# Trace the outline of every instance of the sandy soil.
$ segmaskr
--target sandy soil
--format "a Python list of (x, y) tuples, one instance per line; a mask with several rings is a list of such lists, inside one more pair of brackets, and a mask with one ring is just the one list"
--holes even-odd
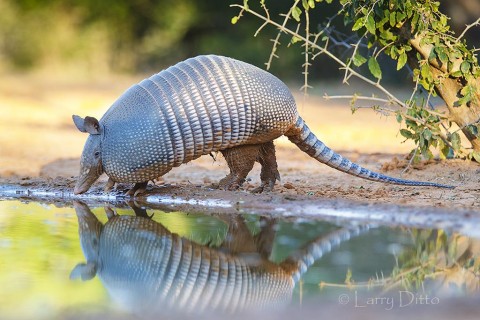
[[(271, 194), (253, 195), (249, 191), (259, 184), (259, 164), (255, 166), (243, 188), (235, 192), (211, 190), (210, 186), (225, 175), (228, 169), (220, 154), (215, 160), (206, 156), (173, 170), (163, 178), (168, 187), (158, 188), (151, 186), (148, 192), (169, 192), (189, 198), (214, 196), (230, 200), (241, 199), (245, 201), (305, 200), (322, 198), (351, 200), (367, 203), (387, 203), (404, 205), (475, 209), (480, 205), (480, 168), (478, 164), (462, 160), (432, 161), (409, 167), (403, 172), (408, 163), (404, 158), (412, 144), (400, 144), (402, 139), (397, 134), (399, 128), (394, 119), (376, 115), (370, 110), (360, 110), (352, 116), (347, 102), (327, 101), (319, 97), (310, 97), (305, 101), (298, 97), (300, 113), (321, 140), (338, 152), (367, 168), (401, 178), (450, 184), (458, 187), (453, 190), (424, 187), (410, 187), (382, 184), (350, 176), (323, 165), (310, 158), (285, 139), (281, 139), (276, 143), (279, 168), (282, 179)], [(79, 158), (86, 136), (77, 131), (71, 123), (71, 114), (92, 115), (99, 118), (118, 95), (138, 79), (100, 80), (73, 83), (58, 81), (46, 82), (39, 78), (17, 77), (4, 78), (0, 85), (0, 103), (3, 115), (0, 120), (0, 183), (16, 184), (34, 186), (50, 186), (69, 189), (73, 187), (79, 167)], [(107, 178), (103, 177), (95, 186), (98, 190)]]

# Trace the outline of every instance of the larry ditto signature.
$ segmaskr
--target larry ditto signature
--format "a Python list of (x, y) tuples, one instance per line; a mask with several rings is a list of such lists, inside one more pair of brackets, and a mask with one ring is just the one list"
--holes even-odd
[(438, 297), (415, 293), (408, 291), (398, 291), (398, 295), (384, 296), (380, 297), (376, 296), (363, 296), (354, 290), (353, 295), (345, 294), (340, 294), (338, 298), (338, 303), (341, 305), (345, 305), (349, 304), (357, 308), (363, 308), (376, 306), (377, 307), (384, 307), (385, 310), (391, 310), (396, 307), (401, 308), (417, 305), (438, 305), (440, 302), (440, 298)]

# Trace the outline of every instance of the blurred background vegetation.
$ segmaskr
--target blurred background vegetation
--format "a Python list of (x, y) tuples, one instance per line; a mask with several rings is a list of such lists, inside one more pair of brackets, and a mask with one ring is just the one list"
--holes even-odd
[[(221, 1), (173, 0), (25, 0), (0, 0), (0, 73), (15, 73), (41, 70), (59, 76), (67, 74), (80, 76), (102, 73), (148, 73), (155, 72), (182, 59), (200, 54), (212, 53), (230, 56), (262, 67), (267, 60), (271, 49), (268, 39), (274, 37), (276, 30), (264, 30), (256, 39), (253, 35), (262, 22), (251, 16), (245, 16), (240, 24), (232, 25), (231, 18), (238, 13), (238, 9), (230, 8), (230, 4), (242, 2), (238, 0)], [(280, 58), (275, 61), (272, 71), (283, 79), (293, 81), (302, 79), (302, 48), (297, 44), (292, 48), (280, 47)], [(480, 3), (476, 0), (446, 0), (442, 2), (443, 10), (451, 17), (454, 29), (462, 30), (466, 24), (475, 21), (480, 15)], [(312, 81), (335, 76), (337, 67), (322, 58), (311, 67)], [(330, 5), (322, 4), (321, 16), (312, 16), (311, 25), (319, 25), (338, 10), (338, 1)], [(267, 1), (272, 17), (288, 10), (292, 1)], [(467, 42), (479, 45), (478, 32), (471, 32)], [(252, 0), (250, 6), (257, 4)]]

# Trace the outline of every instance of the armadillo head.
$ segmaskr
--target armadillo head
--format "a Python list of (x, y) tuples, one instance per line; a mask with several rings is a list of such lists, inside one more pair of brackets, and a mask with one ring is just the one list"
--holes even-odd
[(85, 144), (80, 163), (80, 171), (78, 179), (74, 189), (74, 194), (80, 194), (86, 192), (90, 187), (100, 176), (103, 172), (101, 146), (101, 128), (97, 119), (88, 116), (84, 119), (78, 116), (74, 115), (72, 117), (77, 128), (82, 132), (88, 133), (90, 134)]

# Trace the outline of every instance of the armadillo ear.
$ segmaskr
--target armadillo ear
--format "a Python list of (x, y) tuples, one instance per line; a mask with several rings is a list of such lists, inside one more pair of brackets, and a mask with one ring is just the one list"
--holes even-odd
[(79, 131), (83, 132), (87, 132), (84, 127), (84, 119), (77, 115), (72, 115), (72, 118), (75, 125), (78, 129)]
[(70, 275), (70, 279), (72, 280), (81, 279), (82, 281), (86, 281), (92, 279), (96, 274), (97, 268), (95, 264), (90, 262), (88, 263), (81, 263), (77, 264), (71, 272)]
[(86, 132), (91, 134), (96, 135), (100, 134), (100, 126), (98, 121), (96, 118), (88, 116), (84, 119), (77, 115), (73, 115), (72, 118), (74, 123), (78, 129), (82, 132)]
[(96, 118), (87, 116), (84, 121), (84, 127), (87, 132), (93, 135), (96, 135), (100, 134), (100, 126), (98, 121)]

